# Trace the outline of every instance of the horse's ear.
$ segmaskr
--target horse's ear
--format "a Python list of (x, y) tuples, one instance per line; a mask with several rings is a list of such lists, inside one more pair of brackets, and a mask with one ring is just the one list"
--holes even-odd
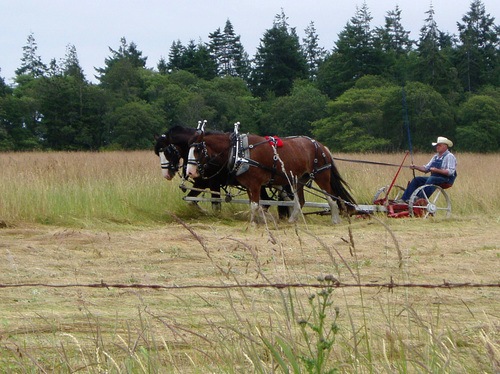
[(207, 120), (204, 120), (201, 126), (201, 132), (204, 133), (206, 124), (207, 122)]
[(155, 133), (154, 136), (154, 140), (157, 141), (160, 136), (159, 135)]

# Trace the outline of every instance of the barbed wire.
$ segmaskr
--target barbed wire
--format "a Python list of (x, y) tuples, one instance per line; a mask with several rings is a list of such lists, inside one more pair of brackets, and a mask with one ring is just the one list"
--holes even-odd
[(385, 283), (345, 283), (333, 280), (327, 282), (313, 283), (259, 283), (237, 284), (205, 285), (201, 284), (183, 285), (140, 284), (137, 283), (131, 284), (107, 283), (103, 281), (99, 283), (82, 284), (78, 283), (66, 284), (30, 283), (6, 284), (0, 284), (0, 288), (46, 287), (47, 288), (103, 288), (108, 289), (112, 288), (129, 289), (144, 289), (171, 290), (194, 289), (242, 289), (255, 288), (257, 289), (268, 288), (282, 289), (291, 288), (385, 288), (391, 290), (397, 288), (423, 288), (434, 289), (438, 288), (445, 289), (468, 288), (500, 288), (500, 283), (470, 283), (472, 282), (457, 283), (449, 282), (443, 279), (443, 283), (436, 284), (414, 283), (397, 283), (392, 281)]

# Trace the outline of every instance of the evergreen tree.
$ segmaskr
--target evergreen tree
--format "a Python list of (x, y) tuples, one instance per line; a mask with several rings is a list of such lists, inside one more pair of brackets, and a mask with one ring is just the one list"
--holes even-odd
[(303, 43), (303, 53), (306, 59), (308, 68), (309, 79), (315, 80), (317, 75), (319, 66), (326, 56), (326, 52), (324, 48), (319, 46), (319, 37), (316, 32), (314, 22), (311, 22), (305, 30), (305, 38), (302, 39)]
[(144, 89), (144, 83), (141, 72), (145, 68), (147, 57), (142, 57), (142, 52), (138, 50), (135, 43), (128, 44), (125, 38), (122, 37), (120, 46), (118, 50), (114, 50), (110, 47), (111, 56), (105, 59), (105, 68), (95, 68), (99, 74), (98, 78), (102, 87), (109, 90), (114, 93), (115, 97), (129, 101), (141, 96)]
[(170, 48), (169, 55), (168, 54), (169, 59), (167, 64), (167, 68), (170, 70), (181, 70), (184, 68), (183, 63), (183, 57), (185, 52), (185, 48), (179, 40), (173, 42)]
[(105, 59), (106, 68), (96, 68), (96, 71), (100, 74), (98, 78), (102, 84), (103, 78), (108, 72), (112, 69), (114, 65), (119, 63), (125, 61), (133, 68), (144, 68), (146, 64), (147, 57), (142, 57), (142, 52), (137, 49), (137, 45), (133, 42), (128, 44), (125, 37), (120, 38), (121, 44), (118, 50), (114, 50), (110, 47), (111, 56)]
[(384, 68), (384, 62), (380, 48), (376, 49), (374, 43), (375, 42), (374, 33), (370, 28), (370, 24), (372, 17), (365, 2), (361, 8), (356, 7), (356, 13), (346, 25), (340, 33), (332, 54), (321, 67), (318, 74), (318, 83), (320, 88), (332, 98), (336, 97), (343, 92), (354, 85), (357, 79), (365, 75), (380, 75)]
[(216, 71), (216, 64), (209, 51), (208, 47), (200, 41), (197, 45), (192, 39), (185, 49), (181, 59), (181, 69), (190, 72), (203, 79), (209, 80), (214, 78), (217, 76)]
[(396, 81), (404, 83), (408, 78), (408, 67), (409, 63), (408, 58), (412, 49), (413, 41), (409, 37), (410, 32), (405, 30), (401, 21), (401, 9), (397, 5), (394, 10), (388, 11), (385, 20), (385, 24), (383, 28), (376, 28), (375, 33), (375, 39), (374, 44), (376, 49), (378, 49), (383, 57), (385, 69), (384, 75), (390, 77)]
[(66, 53), (64, 58), (61, 63), (61, 68), (65, 76), (71, 76), (81, 81), (85, 81), (85, 76), (82, 68), (79, 61), (78, 56), (75, 45), (68, 44), (66, 48)]
[(289, 94), (292, 88), (294, 80), (307, 78), (307, 64), (300, 45), (298, 37), (294, 28), (289, 28), (284, 12), (276, 16), (272, 29), (267, 30), (262, 38), (255, 57), (253, 70), (250, 81), (250, 85), (254, 94), (261, 97), (271, 94), (278, 96), (283, 96)]
[[(5, 80), (1, 75), (0, 78), (0, 97), (2, 97), (6, 95), (11, 91), (8, 86), (5, 82)], [(1, 73), (1, 69), (0, 67), (0, 71)]]
[(208, 45), (209, 51), (217, 66), (217, 74), (220, 76), (229, 76), (240, 77), (244, 79), (248, 79), (249, 65), (248, 56), (244, 50), (240, 40), (240, 35), (236, 36), (231, 22), (227, 19), (223, 33), (219, 28), (208, 36), (210, 41)]
[(15, 72), (17, 76), (24, 75), (29, 75), (34, 78), (41, 77), (46, 73), (47, 69), (46, 65), (42, 62), (41, 57), (37, 55), (37, 51), (38, 47), (33, 33), (29, 33), (27, 40), (27, 44), (23, 48), (23, 56), (21, 59), (22, 64)]
[(418, 81), (429, 85), (441, 93), (446, 95), (450, 95), (459, 89), (456, 70), (452, 66), (450, 58), (452, 42), (451, 36), (440, 31), (434, 18), (434, 10), (432, 4), (426, 14), (425, 25), (421, 28), (417, 51), (418, 59), (415, 71), (415, 76)]
[(393, 11), (388, 11), (385, 17), (385, 25), (383, 29), (378, 29), (377, 31), (380, 36), (381, 45), (384, 52), (393, 52), (398, 57), (405, 55), (412, 49), (413, 42), (409, 36), (410, 32), (405, 30), (401, 21), (401, 15), (402, 11), (397, 4)]
[(213, 32), (208, 34), (209, 40), (208, 47), (211, 55), (215, 62), (217, 66), (217, 72), (220, 77), (224, 75), (223, 71), (228, 70), (229, 58), (227, 50), (227, 46), (225, 44), (224, 35), (219, 27)]
[(48, 77), (58, 76), (62, 75), (62, 72), (60, 67), (55, 58), (52, 58), (50, 61), (49, 65), (46, 72)]
[(458, 63), (459, 73), (465, 89), (468, 91), (475, 91), (481, 86), (488, 83), (493, 83), (497, 85), (500, 83), (499, 31), (499, 27), (494, 25), (494, 17), (486, 14), (485, 7), (481, 0), (473, 0), (471, 4), (470, 9), (462, 18), (462, 23), (458, 22), (459, 37), (461, 44), (458, 49)]
[(167, 61), (166, 61), (164, 57), (162, 56), (157, 64), (157, 68), (159, 73), (163, 75), (167, 74), (169, 70)]

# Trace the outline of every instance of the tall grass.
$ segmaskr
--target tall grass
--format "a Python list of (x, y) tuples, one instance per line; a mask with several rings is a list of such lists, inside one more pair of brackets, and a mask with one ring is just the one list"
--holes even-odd
[[(469, 373), (498, 372), (500, 365), (499, 329), (495, 294), (478, 291), (471, 300), (483, 300), (485, 314), (470, 310), (464, 292), (458, 296), (445, 290), (420, 290), (340, 289), (334, 287), (337, 281), (358, 282), (361, 278), (370, 280), (374, 271), (382, 267), (382, 274), (403, 282), (411, 279), (407, 264), (420, 258), (410, 255), (415, 248), (407, 244), (404, 258), (405, 266), (399, 267), (400, 257), (390, 253), (395, 245), (381, 226), (366, 250), (386, 253), (376, 259), (378, 263), (360, 255), (357, 240), (349, 224), (317, 236), (317, 231), (288, 226), (283, 232), (272, 233), (274, 246), (254, 244), (266, 233), (263, 227), (243, 241), (236, 238), (237, 251), (199, 240), (189, 218), (199, 216), (182, 201), (178, 181), (167, 182), (161, 178), (158, 160), (152, 152), (111, 152), (107, 153), (20, 153), (0, 154), (0, 220), (8, 225), (23, 222), (97, 228), (108, 227), (165, 226), (174, 213), (185, 220), (186, 235), (196, 236), (190, 246), (202, 245), (201, 256), (185, 259), (181, 271), (188, 272), (192, 261), (202, 261), (210, 274), (209, 284), (235, 284), (243, 286), (235, 289), (157, 292), (148, 290), (119, 291), (112, 289), (101, 299), (90, 291), (72, 290), (68, 292), (28, 288), (30, 298), (26, 302), (22, 291), (11, 297), (5, 297), (4, 308), (18, 308), (20, 323), (3, 317), (0, 321), (0, 366), (5, 373), (58, 372), (119, 373), (243, 373), (247, 372), (264, 373)], [(482, 216), (498, 221), (500, 204), (499, 177), (496, 171), (500, 155), (459, 155), (459, 176), (455, 186), (449, 190), (453, 205), (453, 214), (459, 217)], [(341, 173), (351, 186), (358, 203), (370, 203), (375, 190), (391, 182), (395, 168), (356, 163), (338, 162)], [(321, 288), (244, 288), (245, 283), (322, 283)], [(247, 219), (246, 208), (224, 205), (222, 216), (226, 225)], [(344, 158), (399, 163), (402, 158), (397, 155), (369, 154), (365, 155), (339, 155)], [(88, 253), (79, 264), (101, 264), (101, 272), (108, 271), (97, 241), (93, 253)], [(426, 240), (437, 241), (445, 229), (425, 225)], [(161, 265), (166, 269), (179, 259), (174, 250), (168, 256)], [(405, 168), (398, 179), (401, 186), (413, 175)], [(415, 155), (415, 163), (424, 164), (431, 156)], [(357, 223), (368, 237), (371, 223)], [(144, 260), (142, 271), (148, 273), (154, 264)], [(52, 277), (66, 273), (54, 268), (47, 276)], [(296, 255), (294, 265), (286, 252), (293, 251)], [(334, 246), (335, 241), (347, 244), (340, 250)], [(154, 256), (150, 249), (137, 257)], [(155, 243), (155, 253), (167, 247)], [(32, 256), (45, 254), (35, 249)], [(444, 274), (433, 274), (439, 280)], [(162, 233), (161, 240), (169, 241)]]
[(153, 224), (165, 218), (165, 209), (173, 209), (182, 203), (180, 190), (166, 183), (162, 178), (156, 156), (151, 152), (59, 153), (9, 153), (0, 155), (2, 175), (0, 182), (2, 197), (0, 204), (0, 219), (7, 221), (23, 221), (67, 225), (89, 225), (107, 223)]
[[(153, 225), (169, 219), (167, 212), (174, 212), (188, 218), (187, 204), (181, 200), (182, 192), (179, 188), (180, 178), (168, 182), (161, 177), (158, 159), (152, 152), (139, 151), (135, 152), (75, 153), (0, 153), (0, 189), (2, 193), (0, 204), (0, 220), (12, 222), (19, 221), (82, 226), (107, 223), (121, 223)], [(500, 176), (496, 169), (500, 162), (500, 155), (459, 154), (458, 159), (458, 177), (454, 186), (447, 191), (452, 199), (452, 214), (457, 215), (484, 215), (497, 217), (500, 210)], [(370, 204), (378, 188), (390, 184), (398, 168), (351, 162), (337, 161), (338, 166), (344, 179), (350, 184), (353, 195), (359, 204)], [(341, 158), (383, 162), (398, 164), (402, 161), (402, 155), (374, 154), (359, 154), (355, 155), (337, 155)], [(404, 187), (413, 175), (409, 169), (404, 168), (395, 182)], [(245, 206), (234, 207), (224, 204), (224, 210), (229, 212), (228, 217), (234, 218), (234, 212), (247, 210)], [(413, 157), (416, 164), (425, 164), (431, 154), (418, 154)]]

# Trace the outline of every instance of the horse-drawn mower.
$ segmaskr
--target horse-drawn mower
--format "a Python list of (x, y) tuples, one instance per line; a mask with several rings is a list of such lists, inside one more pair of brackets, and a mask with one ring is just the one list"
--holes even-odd
[[(184, 177), (180, 187), (189, 193), (182, 199), (192, 203), (211, 202), (212, 206), (226, 203), (251, 205), (252, 211), (252, 218), (257, 205), (261, 207), (278, 206), (282, 210), (288, 208), (315, 208), (315, 211), (304, 210), (304, 214), (318, 214), (323, 215), (332, 214), (332, 221), (337, 206), (352, 215), (364, 216), (375, 213), (384, 213), (391, 218), (412, 217), (449, 217), (451, 213), (451, 201), (445, 190), (450, 185), (424, 185), (415, 190), (407, 202), (400, 200), (405, 189), (395, 183), (407, 157), (408, 151), (399, 166), (398, 170), (391, 183), (377, 190), (371, 204), (355, 204), (342, 185), (344, 182), (336, 170), (333, 160), (338, 160), (326, 151), (320, 143), (312, 139), (305, 137), (304, 143), (314, 152), (314, 165), (310, 167), (310, 176), (307, 180), (294, 178), (293, 182), (284, 170), (295, 161), (295, 155), (283, 162), (280, 157), (282, 151), (278, 150), (276, 144), (271, 144), (274, 153), (267, 152), (267, 140), (253, 135), (249, 144), (250, 135), (246, 137), (239, 134), (239, 123), (235, 123), (235, 128), (232, 134), (214, 134), (211, 139), (228, 137), (231, 141), (224, 140), (233, 147), (226, 151), (227, 146), (222, 147), (227, 154), (224, 160), (220, 161), (222, 151), (214, 152), (208, 149), (209, 145), (210, 135), (204, 136), (204, 124), (199, 123), (197, 132), (185, 131), (188, 135), (180, 140), (179, 134), (165, 134), (157, 140), (155, 151), (162, 161), (162, 167), (177, 171), (184, 169)], [(231, 177), (231, 166), (235, 175), (243, 165), (246, 170), (239, 174), (248, 175), (248, 170), (269, 172), (272, 181), (281, 179), (281, 188), (269, 184), (263, 197), (255, 199), (258, 190), (254, 188), (252, 201), (246, 196), (248, 189), (245, 184), (250, 185), (251, 181), (242, 179), (245, 183), (218, 183), (216, 188), (205, 183), (211, 179), (207, 171), (215, 165), (216, 175), (219, 179), (223, 173)], [(191, 188), (186, 184), (188, 180), (184, 165), (173, 163), (172, 154), (177, 163), (187, 160), (188, 168), (200, 170), (202, 174)], [(303, 196), (299, 199), (296, 193), (287, 192), (283, 179), (288, 179), (289, 185), (295, 185), (295, 190), (305, 190), (308, 196), (314, 196), (313, 201), (306, 201)], [(312, 185), (313, 180), (317, 185), (319, 177), (323, 177), (327, 172), (332, 174), (326, 186), (330, 192)], [(268, 153), (273, 160), (266, 164), (267, 158), (255, 159), (257, 149)], [(283, 138), (283, 142), (297, 142), (296, 137)], [(194, 156), (196, 149), (198, 153), (198, 159)], [(204, 165), (200, 158), (205, 158)]]

